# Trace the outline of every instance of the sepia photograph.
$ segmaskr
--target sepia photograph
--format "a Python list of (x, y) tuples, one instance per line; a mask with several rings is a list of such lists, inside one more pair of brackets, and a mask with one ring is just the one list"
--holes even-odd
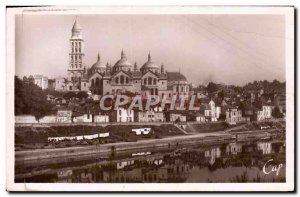
[(7, 191), (13, 191), (294, 191), (294, 185), (294, 79), (294, 7), (175, 7), (50, 7), (7, 8), (7, 87), (11, 90), (7, 95), (7, 140)]

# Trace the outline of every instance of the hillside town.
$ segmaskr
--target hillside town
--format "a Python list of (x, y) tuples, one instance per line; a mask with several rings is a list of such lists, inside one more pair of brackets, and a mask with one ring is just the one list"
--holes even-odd
[[(211, 82), (206, 85), (194, 85), (180, 72), (170, 72), (164, 69), (164, 65), (158, 66), (153, 60), (149, 51), (147, 60), (140, 68), (136, 63), (132, 64), (127, 58), (124, 50), (121, 51), (121, 57), (113, 66), (108, 63), (105, 64), (99, 54), (95, 63), (89, 67), (84, 61), (84, 42), (81, 26), (76, 18), (71, 31), (69, 61), (69, 65), (67, 69), (67, 76), (50, 79), (46, 76), (37, 74), (23, 77), (23, 79), (15, 78), (16, 88), (16, 123), (97, 123), (120, 122), (184, 122), (188, 121), (203, 122), (209, 122), (224, 121), (230, 124), (236, 124), (240, 122), (263, 121), (285, 117), (285, 84), (276, 80), (272, 82), (264, 81), (255, 81), (242, 87), (231, 85), (218, 84)], [(170, 109), (170, 105), (153, 107), (149, 110), (133, 109), (128, 110), (128, 106), (123, 106), (109, 112), (99, 109), (99, 100), (105, 95), (112, 95), (111, 101), (106, 105), (113, 105), (116, 95), (127, 95), (130, 99), (137, 95), (142, 96), (143, 102), (153, 95), (169, 101), (175, 97), (176, 103), (174, 108)], [(195, 104), (199, 110), (181, 110), (180, 106), (181, 100), (188, 101), (193, 95), (196, 99)], [(25, 96), (23, 91), (35, 91), (39, 99), (33, 98), (34, 94)], [(39, 109), (39, 104), (44, 104)]]
[[(217, 182), (281, 182), (285, 181), (286, 130), (286, 82), (276, 75), (267, 77), (251, 76), (233, 84), (225, 84), (226, 80), (221, 74), (218, 79), (203, 79), (215, 70), (204, 72), (194, 77), (185, 70), (177, 70), (178, 66), (167, 61), (163, 62), (149, 51), (145, 54), (138, 54), (134, 56), (127, 56), (126, 52), (135, 53), (135, 49), (130, 47), (113, 49), (107, 57), (100, 53), (91, 55), (96, 58), (92, 64), (87, 64), (85, 47), (89, 46), (84, 39), (83, 29), (77, 17), (71, 27), (70, 37), (64, 37), (68, 52), (63, 55), (68, 63), (63, 66), (65, 75), (59, 71), (55, 74), (39, 70), (25, 75), (14, 75), (15, 115), (14, 136), (15, 182), (22, 183), (38, 182), (113, 183), (142, 183)], [(273, 174), (267, 178), (262, 172), (266, 162), (279, 166), (277, 174), (282, 169), (280, 176)], [(119, 54), (116, 60), (109, 60), (115, 52)], [(228, 76), (234, 78), (236, 74), (230, 72)], [(194, 67), (202, 67), (195, 63)], [(216, 173), (213, 178), (212, 172)]]

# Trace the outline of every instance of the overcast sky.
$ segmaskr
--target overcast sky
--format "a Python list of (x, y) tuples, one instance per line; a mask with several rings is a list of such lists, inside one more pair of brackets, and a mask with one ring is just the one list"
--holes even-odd
[[(179, 71), (184, 74), (191, 83), (197, 84), (211, 81), (228, 84), (243, 85), (254, 80), (276, 80), (285, 81), (285, 38), (285, 22), (283, 16), (269, 15), (161, 15), (110, 15), (79, 15), (78, 20), (82, 28), (82, 33), (85, 44), (85, 56), (83, 60), (87, 66), (91, 66), (97, 59), (97, 54), (99, 50), (102, 61), (114, 64), (119, 59), (123, 47), (129, 61), (133, 64), (136, 62), (140, 68), (147, 60), (148, 51), (151, 51), (152, 60), (159, 66), (163, 63), (168, 71)], [(37, 74), (42, 74), (51, 78), (62, 76), (66, 76), (68, 67), (69, 40), (71, 36), (71, 30), (76, 16), (69, 15), (25, 15), (16, 17), (16, 74), (20, 77)]]

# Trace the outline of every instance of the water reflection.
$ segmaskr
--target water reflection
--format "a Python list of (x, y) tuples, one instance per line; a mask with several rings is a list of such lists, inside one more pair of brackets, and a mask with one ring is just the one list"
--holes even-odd
[[(18, 172), (23, 172), (16, 175), (16, 182), (49, 182), (82, 183), (98, 183), (102, 182), (115, 183), (157, 183), (202, 182), (285, 182), (285, 167), (281, 171), (277, 177), (275, 173), (266, 175), (262, 171), (265, 162), (272, 158), (275, 164), (281, 163), (285, 166), (285, 145), (283, 141), (272, 141), (256, 141), (240, 143), (236, 142), (211, 146), (199, 146), (171, 149), (164, 152), (159, 151), (146, 154), (138, 153), (122, 155), (114, 155), (108, 158), (86, 160), (82, 163), (67, 163), (61, 164), (43, 165), (39, 167), (28, 167), (25, 169), (18, 169)], [(133, 155), (141, 155), (139, 156), (131, 156)]]

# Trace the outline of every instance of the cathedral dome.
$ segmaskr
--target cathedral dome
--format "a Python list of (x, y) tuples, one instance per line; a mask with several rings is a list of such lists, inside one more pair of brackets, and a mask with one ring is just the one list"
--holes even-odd
[(126, 70), (127, 71), (131, 70), (132, 66), (132, 65), (127, 59), (126, 55), (122, 49), (121, 55), (121, 59), (116, 62), (113, 68), (114, 71), (122, 70)]
[(141, 70), (144, 72), (148, 72), (146, 71), (150, 70), (154, 72), (156, 72), (157, 70), (157, 73), (160, 69), (159, 66), (158, 66), (153, 62), (151, 60), (151, 56), (149, 52), (148, 56), (148, 60), (141, 68)]
[(99, 54), (98, 53), (97, 62), (93, 64), (91, 68), (89, 70), (89, 74), (96, 73), (94, 72), (99, 72), (101, 73), (105, 71), (106, 69), (106, 64), (102, 62)]

